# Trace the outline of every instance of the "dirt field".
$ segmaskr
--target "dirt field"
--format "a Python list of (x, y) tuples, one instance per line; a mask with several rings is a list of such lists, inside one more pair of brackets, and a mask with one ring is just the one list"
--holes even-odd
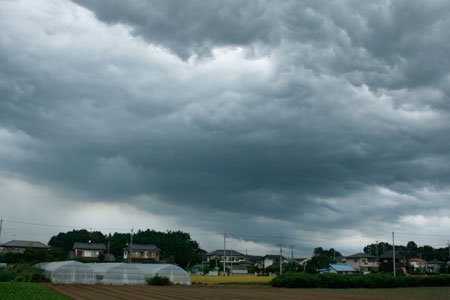
[[(120, 299), (126, 300), (131, 299), (139, 300), (150, 299), (161, 300), (172, 299), (176, 300), (181, 299), (203, 299), (207, 300), (216, 299), (228, 300), (233, 299), (274, 299), (317, 300), (321, 299), (340, 300), (346, 299), (355, 300), (366, 299), (364, 300), (401, 299), (420, 299), (413, 297), (399, 297), (398, 295), (391, 297), (387, 295), (358, 295), (346, 293), (321, 290), (301, 289), (293, 289), (275, 288), (264, 286), (206, 286), (202, 287), (196, 286), (187, 287), (179, 286), (166, 287), (144, 286), (109, 286), (87, 285), (66, 285), (46, 284), (50, 289), (71, 299), (87, 300)], [(420, 298), (423, 299), (444, 299), (439, 297), (437, 298)]]

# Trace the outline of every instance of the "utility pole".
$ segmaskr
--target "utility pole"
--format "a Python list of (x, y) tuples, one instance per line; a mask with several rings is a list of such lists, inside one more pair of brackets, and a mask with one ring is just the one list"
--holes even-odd
[(395, 256), (396, 258), (395, 251), (395, 245), (394, 232), (392, 232), (393, 246), (393, 273), (395, 278), (396, 276), (396, 271)]
[(204, 255), (202, 255), (202, 275), (204, 275)]
[(131, 265), (132, 261), (132, 252), (133, 236), (133, 227), (131, 230), (131, 235), (129, 249), (129, 262)]
[(282, 235), (280, 235), (280, 267), (279, 265), (280, 269), (280, 276), (282, 273)]
[(223, 276), (225, 276), (226, 268), (225, 269), (226, 261), (226, 239), (227, 235), (228, 234), (224, 233), (224, 253), (223, 257), (224, 255), (223, 266)]
[(378, 259), (379, 261), (378, 252), (378, 239), (376, 242), (376, 262), (377, 270), (378, 272), (379, 264)]
[(0, 242), (1, 240), (1, 233), (2, 229), (3, 217), (1, 217), (0, 222)]
[(293, 248), (291, 245), (291, 259), (294, 260), (294, 257)]

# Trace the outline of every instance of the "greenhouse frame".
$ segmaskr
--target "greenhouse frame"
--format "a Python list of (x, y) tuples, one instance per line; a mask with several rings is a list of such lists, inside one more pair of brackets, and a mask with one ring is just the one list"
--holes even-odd
[(92, 284), (96, 284), (96, 276), (94, 270), (87, 264), (75, 261), (61, 261), (57, 262), (41, 263), (36, 266), (44, 270), (44, 274), (50, 277), (52, 283), (69, 283)]
[(146, 285), (145, 279), (157, 276), (167, 277), (173, 284), (191, 285), (190, 276), (188, 273), (178, 266), (169, 264), (136, 264), (114, 263), (83, 263), (75, 261), (61, 261), (57, 262), (42, 263), (35, 266), (44, 270), (44, 274), (50, 276), (51, 283), (67, 283), (90, 284), (121, 285), (127, 284), (132, 285)]

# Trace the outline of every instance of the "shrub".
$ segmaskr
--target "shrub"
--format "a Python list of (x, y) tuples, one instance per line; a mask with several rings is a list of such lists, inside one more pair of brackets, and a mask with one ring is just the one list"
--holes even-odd
[(172, 285), (172, 284), (169, 279), (169, 278), (161, 276), (156, 275), (156, 276), (149, 278), (147, 278), (145, 279), (148, 285), (163, 286), (165, 286)]
[(7, 281), (28, 282), (48, 282), (51, 280), (46, 276), (44, 275), (42, 270), (29, 265), (21, 264), (19, 265), (8, 266), (6, 269), (0, 270), (0, 281)]
[(314, 275), (302, 273), (287, 273), (273, 279), (270, 284), (275, 287), (302, 288), (313, 288), (317, 287), (326, 288), (386, 288), (407, 287), (430, 286), (450, 286), (450, 275), (442, 275), (423, 277), (399, 276), (395, 277), (385, 274), (354, 275), (324, 274)]

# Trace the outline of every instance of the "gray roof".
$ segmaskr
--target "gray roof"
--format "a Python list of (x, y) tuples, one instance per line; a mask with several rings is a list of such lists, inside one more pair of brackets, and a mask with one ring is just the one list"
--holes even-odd
[[(393, 252), (391, 251), (386, 251), (388, 252), (384, 252), (381, 256), (380, 254), (379, 258), (383, 258), (392, 259), (393, 255)], [(398, 256), (398, 255), (402, 255), (406, 257), (406, 254), (402, 251), (395, 251), (395, 255)]]
[(80, 249), (97, 250), (106, 250), (106, 248), (105, 244), (101, 243), (89, 243), (75, 242), (73, 246), (73, 249)]
[(364, 253), (356, 253), (358, 254), (354, 254), (349, 256), (345, 256), (345, 258), (376, 258), (376, 257), (370, 254)]
[(47, 249), (50, 247), (49, 246), (45, 244), (38, 241), (32, 241), (16, 240), (12, 240), (12, 241), (5, 243), (1, 245), (0, 246), (4, 247), (8, 247), (27, 248), (29, 247), (34, 248), (38, 248)]
[[(280, 255), (278, 254), (272, 255), (268, 254), (270, 255), (266, 255), (262, 258), (266, 258), (266, 257), (270, 259), (278, 259), (278, 260), (280, 259)], [(282, 258), (284, 260), (286, 259), (283, 255)]]
[[(156, 245), (150, 244), (148, 245), (132, 244), (132, 250), (148, 250), (159, 251), (160, 249), (155, 246)], [(122, 249), (124, 249), (124, 250), (129, 248), (129, 246)]]
[[(245, 255), (241, 253), (234, 250), (225, 250), (225, 255), (228, 256), (245, 256)], [(215, 250), (215, 251), (207, 253), (207, 256), (211, 256), (214, 255), (219, 256), (223, 256), (224, 254), (224, 250)]]

